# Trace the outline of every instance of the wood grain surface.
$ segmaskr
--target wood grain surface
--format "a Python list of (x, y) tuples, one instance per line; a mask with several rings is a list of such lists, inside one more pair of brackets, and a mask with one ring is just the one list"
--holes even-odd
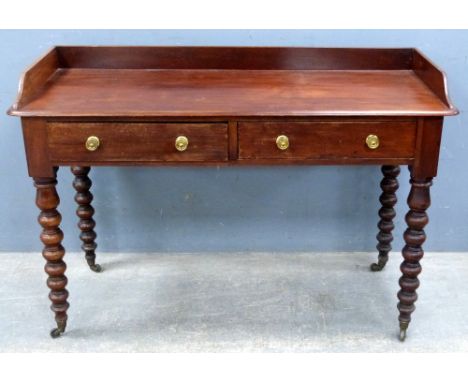
[[(151, 123), (115, 123), (49, 123), (48, 130), (50, 159), (58, 163), (63, 162), (88, 161), (101, 162), (126, 161), (130, 162), (147, 161), (223, 161), (228, 159), (228, 145), (227, 124)], [(96, 136), (102, 141), (97, 151), (88, 151), (85, 146), (86, 139), (90, 136)], [(186, 151), (180, 152), (175, 147), (175, 141), (178, 136), (186, 136), (190, 142)]]
[(14, 114), (25, 116), (174, 116), (182, 117), (201, 116), (286, 116), (393, 115), (407, 116), (430, 115), (445, 115), (453, 113), (420, 79), (413, 71), (403, 70), (385, 71), (353, 70), (321, 71), (301, 70), (297, 71), (277, 70), (262, 71), (256, 70), (162, 70), (104, 69), (59, 69), (51, 82), (37, 97)]
[[(423, 228), (428, 222), (426, 211), (430, 204), (429, 188), (437, 171), (444, 116), (454, 115), (459, 112), (450, 102), (445, 74), (420, 52), (410, 48), (397, 49), (234, 47), (55, 47), (22, 75), (17, 99), (8, 113), (21, 117), (29, 174), (35, 181), (46, 264), (51, 301), (57, 324), (51, 334), (55, 339), (64, 332), (67, 320), (68, 298), (59, 214), (56, 174), (58, 166), (71, 165), (77, 194), (79, 225), (88, 263), (94, 271), (101, 270), (95, 262), (95, 238), (89, 166), (119, 165), (178, 166), (322, 164), (381, 164), (383, 174), (378, 243), (379, 260), (371, 269), (380, 271), (387, 261), (392, 235), (399, 163), (409, 165), (411, 173), (411, 189), (408, 199), (409, 209), (401, 269), (399, 300), (400, 339), (404, 339), (415, 305), (425, 237)], [(178, 151), (174, 143), (180, 135), (189, 139), (186, 151)], [(94, 151), (84, 145), (89, 136), (98, 137), (100, 143)], [(379, 141), (379, 145), (365, 144), (368, 135)], [(284, 145), (277, 143), (278, 135), (283, 135)]]
[[(245, 122), (239, 123), (239, 159), (277, 159), (286, 160), (290, 159), (351, 158), (413, 158), (415, 154), (416, 134), (416, 124), (411, 122), (388, 122), (356, 122), (352, 123), (334, 122)], [(379, 136), (380, 144), (378, 148), (373, 150), (366, 146), (366, 137), (371, 134)], [(280, 135), (286, 135), (289, 139), (290, 147), (286, 150), (280, 150), (276, 145), (276, 138)]]

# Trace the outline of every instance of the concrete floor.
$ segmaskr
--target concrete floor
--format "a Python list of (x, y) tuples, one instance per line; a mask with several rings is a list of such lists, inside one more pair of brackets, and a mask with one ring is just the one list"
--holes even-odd
[(48, 334), (53, 325), (52, 313), (49, 309), (42, 257), (36, 253), (0, 253), (0, 351), (21, 352), (228, 352), (251, 351), (337, 352), (468, 351), (468, 327), (466, 319), (468, 312), (468, 253), (427, 253), (424, 261), (416, 312), (405, 343), (400, 343), (397, 338), (398, 327), (396, 310), (400, 255), (393, 253), (386, 269), (380, 273), (370, 273), (368, 266), (376, 255), (369, 253), (243, 253), (175, 254), (153, 253), (98, 254), (99, 260), (105, 270), (100, 275), (89, 271), (81, 254), (67, 253), (70, 299), (69, 320), (66, 334), (55, 341)]

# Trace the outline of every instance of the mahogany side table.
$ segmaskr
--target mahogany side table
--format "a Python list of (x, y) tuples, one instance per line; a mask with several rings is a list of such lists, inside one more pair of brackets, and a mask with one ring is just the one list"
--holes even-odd
[(64, 256), (56, 187), (56, 174), (59, 166), (70, 166), (75, 178), (78, 225), (87, 262), (94, 272), (102, 269), (95, 262), (96, 238), (89, 173), (91, 166), (228, 165), (313, 165), (338, 164), (381, 165), (383, 174), (378, 238), (378, 262), (370, 266), (373, 271), (382, 271), (387, 261), (391, 244), (399, 165), (408, 165), (411, 177), (402, 265), (398, 296), (400, 339), (404, 341), (416, 299), (425, 237), (424, 228), (428, 221), (426, 211), (430, 204), (429, 189), (437, 172), (439, 151), (444, 117), (459, 113), (449, 100), (445, 75), (420, 52), (413, 48), (395, 49), (249, 47), (98, 47), (62, 46), (53, 48), (23, 74), (16, 102), (7, 113), (21, 118), (29, 174), (37, 190), (36, 203), (40, 210), (39, 218), (50, 298), (57, 325), (51, 334), (55, 339), (65, 331), (68, 308)]

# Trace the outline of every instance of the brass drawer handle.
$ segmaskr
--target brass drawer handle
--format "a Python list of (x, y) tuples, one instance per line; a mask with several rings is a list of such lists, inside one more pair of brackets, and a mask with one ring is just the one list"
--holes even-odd
[(96, 136), (89, 136), (86, 141), (85, 146), (88, 151), (95, 151), (99, 148), (100, 144), (100, 141), (98, 137)]
[(188, 146), (189, 142), (188, 138), (185, 136), (178, 136), (175, 141), (175, 147), (177, 150), (182, 152), (186, 150)]
[(366, 144), (368, 148), (374, 150), (378, 148), (380, 144), (379, 137), (376, 135), (371, 134), (367, 136), (366, 140)]
[(280, 150), (284, 150), (288, 149), (289, 145), (289, 140), (287, 136), (285, 135), (279, 135), (276, 140), (276, 144), (277, 146)]

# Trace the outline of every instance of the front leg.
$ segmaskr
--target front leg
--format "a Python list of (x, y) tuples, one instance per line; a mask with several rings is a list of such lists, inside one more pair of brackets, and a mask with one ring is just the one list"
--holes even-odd
[(401, 265), (402, 276), (398, 282), (401, 288), (398, 294), (399, 303), (400, 341), (406, 339), (406, 332), (411, 320), (411, 315), (415, 309), (414, 304), (418, 297), (416, 291), (419, 286), (418, 276), (422, 270), (419, 262), (422, 258), (424, 254), (422, 246), (426, 238), (425, 233), (423, 229), (429, 221), (426, 211), (430, 204), (430, 187), (432, 184), (432, 178), (416, 178), (412, 175), (410, 180), (411, 188), (408, 198), (408, 205), (410, 209), (406, 216), (406, 220), (408, 227), (404, 234), (405, 245), (402, 251), (404, 260)]
[(383, 269), (388, 261), (388, 255), (391, 250), (391, 243), (393, 240), (392, 232), (394, 228), (393, 220), (396, 214), (394, 208), (394, 207), (397, 202), (396, 192), (399, 186), (397, 178), (400, 172), (399, 166), (386, 165), (381, 168), (382, 173), (384, 176), (380, 184), (382, 191), (379, 199), (382, 206), (379, 211), (380, 220), (378, 224), (379, 232), (377, 236), (378, 243), (376, 248), (379, 252), (378, 257), (378, 262), (371, 264), (371, 271), (379, 271)]
[(67, 312), (69, 305), (67, 301), (68, 296), (68, 292), (66, 288), (67, 282), (67, 278), (65, 275), (66, 265), (63, 259), (65, 253), (65, 249), (61, 244), (63, 237), (63, 233), (59, 227), (61, 220), (61, 215), (56, 209), (60, 201), (55, 187), (57, 183), (56, 177), (53, 178), (34, 178), (34, 184), (37, 190), (36, 195), (36, 203), (41, 211), (39, 215), (38, 220), (43, 229), (40, 238), (44, 245), (43, 256), (46, 260), (45, 270), (48, 275), (47, 284), (50, 289), (49, 298), (52, 303), (51, 308), (53, 312), (54, 310), (57, 327), (51, 331), (51, 335), (54, 339), (58, 337), (65, 331), (67, 320)]
[(76, 213), (79, 218), (78, 226), (81, 231), (80, 238), (83, 241), (82, 248), (85, 253), (85, 257), (90, 268), (95, 272), (101, 272), (102, 270), (101, 266), (95, 263), (96, 256), (95, 251), (97, 247), (95, 240), (97, 236), (94, 230), (95, 224), (93, 217), (94, 213), (94, 209), (91, 204), (93, 196), (90, 190), (92, 182), (88, 175), (91, 167), (85, 167), (73, 166), (70, 171), (76, 176), (72, 184), (76, 191), (75, 200), (77, 202), (78, 206)]

